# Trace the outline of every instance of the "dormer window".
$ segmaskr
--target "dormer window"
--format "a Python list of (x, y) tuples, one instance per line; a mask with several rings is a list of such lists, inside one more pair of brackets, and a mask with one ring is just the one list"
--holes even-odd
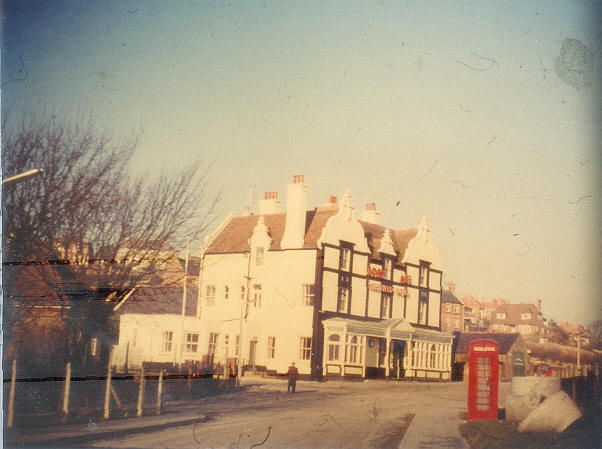
[(393, 264), (391, 259), (385, 257), (384, 262), (384, 275), (385, 279), (390, 280), (392, 279), (392, 274)]
[(530, 320), (532, 316), (531, 317), (531, 313), (527, 312), (525, 313), (521, 313), (521, 320)]
[(420, 287), (428, 287), (428, 272), (429, 270), (428, 263), (424, 262), (421, 261), (419, 271), (419, 283)]
[(506, 313), (504, 312), (500, 312), (496, 313), (496, 319), (503, 320), (507, 319), (506, 318)]
[(351, 265), (351, 251), (350, 249), (346, 247), (342, 247), (340, 250), (340, 255), (339, 266), (340, 270), (345, 271), (350, 271)]
[(255, 259), (256, 265), (263, 265), (264, 259), (264, 248), (262, 247), (257, 247), (255, 251)]

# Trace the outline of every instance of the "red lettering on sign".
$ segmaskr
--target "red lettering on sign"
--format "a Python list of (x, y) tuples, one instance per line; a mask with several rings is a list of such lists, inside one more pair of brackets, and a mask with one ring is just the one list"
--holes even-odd
[(381, 268), (369, 267), (368, 266), (367, 274), (368, 276), (373, 277), (384, 278), (385, 276), (385, 270)]

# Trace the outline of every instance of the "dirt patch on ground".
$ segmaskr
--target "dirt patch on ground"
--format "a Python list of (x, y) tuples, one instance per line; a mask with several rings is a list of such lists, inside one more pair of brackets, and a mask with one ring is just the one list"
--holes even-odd
[(472, 449), (547, 449), (551, 448), (560, 449), (588, 449), (600, 447), (600, 430), (595, 428), (593, 423), (582, 420), (578, 420), (563, 433), (522, 433), (518, 431), (516, 424), (506, 421), (474, 421), (460, 425), (460, 433), (467, 441)]

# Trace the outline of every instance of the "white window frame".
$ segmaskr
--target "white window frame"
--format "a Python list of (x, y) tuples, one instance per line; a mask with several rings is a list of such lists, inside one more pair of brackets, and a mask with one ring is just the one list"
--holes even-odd
[(337, 312), (342, 313), (348, 313), (348, 307), (350, 292), (350, 287), (340, 286), (338, 290), (337, 301)]
[(385, 319), (390, 318), (392, 296), (388, 295), (382, 295), (381, 302), (380, 318)]
[(274, 336), (268, 336), (267, 339), (267, 358), (270, 359), (274, 359), (275, 357), (276, 341), (276, 337)]
[(348, 334), (346, 336), (346, 341), (345, 362), (356, 365), (362, 364), (363, 349), (364, 343), (364, 337), (360, 335)]
[(299, 359), (302, 360), (310, 360), (311, 358), (312, 337), (300, 337), (300, 344), (299, 348), (300, 350), (299, 355)]
[(341, 247), (340, 250), (340, 258), (339, 269), (343, 271), (350, 272), (351, 270), (351, 249), (346, 247)]
[(385, 279), (390, 280), (392, 279), (393, 265), (393, 261), (389, 258), (384, 258), (384, 265)]
[(255, 264), (259, 266), (263, 265), (264, 264), (264, 260), (265, 252), (264, 247), (257, 247), (255, 250)]
[(254, 284), (253, 287), (253, 306), (256, 307), (261, 307), (262, 297), (262, 285), (260, 284)]
[(187, 332), (186, 335), (186, 342), (185, 351), (188, 353), (197, 353), (198, 351), (199, 337), (199, 333), (197, 332)]
[(303, 306), (312, 306), (314, 305), (315, 295), (315, 284), (303, 284), (302, 289), (302, 302)]
[(168, 330), (164, 330), (162, 333), (162, 337), (161, 344), (162, 352), (172, 352), (173, 344), (173, 331)]
[(420, 324), (427, 324), (427, 318), (428, 300), (420, 300), (419, 298), (418, 305), (418, 318), (417, 323)]
[(215, 355), (217, 348), (219, 338), (219, 334), (217, 333), (211, 332), (210, 334), (209, 332), (208, 343), (208, 355)]
[(328, 337), (328, 362), (336, 362), (340, 361), (340, 356), (341, 336), (338, 334), (333, 334)]
[(205, 295), (206, 305), (211, 307), (215, 306), (215, 303), (216, 289), (215, 285), (208, 285), (206, 286)]

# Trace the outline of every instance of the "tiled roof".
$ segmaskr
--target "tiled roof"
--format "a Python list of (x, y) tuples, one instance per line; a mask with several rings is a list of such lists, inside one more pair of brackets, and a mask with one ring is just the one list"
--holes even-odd
[(519, 334), (495, 333), (461, 333), (459, 336), (456, 349), (456, 352), (462, 354), (468, 354), (470, 342), (474, 340), (487, 339), (495, 341), (499, 344), (499, 354), (506, 354), (511, 348), (520, 336)]
[[(148, 287), (136, 288), (130, 296), (126, 298), (116, 311), (119, 314), (171, 314), (180, 315), (182, 310), (183, 288), (180, 286), (164, 286), (160, 287)], [(195, 316), (197, 307), (197, 288), (192, 286), (187, 287), (186, 316)]]
[[(372, 253), (372, 257), (379, 259), (380, 257), (378, 251), (380, 247), (382, 238), (386, 229), (386, 227), (376, 224), (360, 221), (365, 233), (368, 237), (368, 244)], [(417, 233), (417, 229), (398, 230), (390, 229), (391, 240), (392, 240), (394, 249), (398, 256), (398, 262), (402, 260), (410, 240), (414, 238)]]
[[(249, 240), (258, 221), (260, 215), (233, 217), (229, 222), (210, 244), (206, 252), (210, 254), (215, 253), (229, 253), (244, 252), (249, 250)], [(317, 243), (328, 220), (338, 212), (338, 208), (330, 206), (324, 206), (306, 212), (306, 231), (304, 241), (304, 248), (317, 248)], [(281, 250), (280, 243), (285, 230), (286, 213), (262, 215), (272, 240), (270, 250)], [(375, 258), (379, 258), (378, 251), (382, 237), (386, 228), (380, 225), (359, 221), (369, 239), (369, 246)], [(399, 259), (402, 259), (409, 242), (417, 233), (416, 228), (402, 231), (391, 229), (391, 238)]]
[[(536, 326), (542, 323), (538, 319), (539, 312), (537, 306), (533, 304), (511, 304), (507, 303), (496, 307), (490, 321), (493, 324), (505, 324), (512, 325), (527, 324)], [(496, 318), (496, 313), (505, 312), (507, 317), (504, 319), (500, 319)], [(524, 313), (531, 313), (531, 318), (523, 320), (520, 316)]]
[(442, 303), (463, 304), (452, 292), (445, 290), (442, 292), (441, 301)]

